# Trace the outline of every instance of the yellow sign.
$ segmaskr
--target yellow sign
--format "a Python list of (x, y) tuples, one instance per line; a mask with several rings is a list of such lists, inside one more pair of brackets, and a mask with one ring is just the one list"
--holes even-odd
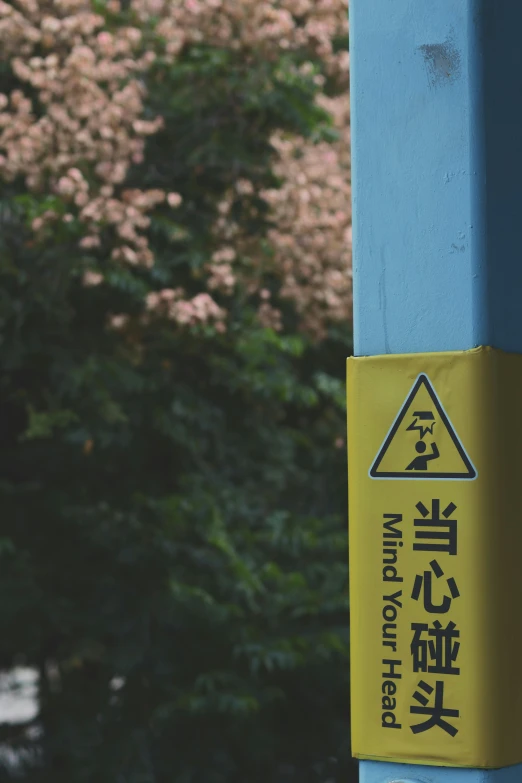
[(493, 768), (522, 762), (522, 426), (522, 358), (485, 348), (464, 352), (355, 358), (348, 361), (351, 634), (352, 638), (352, 736), (354, 753), (357, 757), (424, 764)]
[(440, 401), (426, 374), (421, 374), (416, 380), (406, 400), (400, 410), (370, 470), (371, 478), (434, 479), (476, 479), (476, 471), (446, 414)]

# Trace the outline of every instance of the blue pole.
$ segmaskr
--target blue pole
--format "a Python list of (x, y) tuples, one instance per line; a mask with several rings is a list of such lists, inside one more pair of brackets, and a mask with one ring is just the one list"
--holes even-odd
[[(522, 354), (522, 33), (522, 3), (508, 0), (351, 0), (352, 130), (354, 238), (354, 332), (356, 356), (464, 350), (483, 345)], [(361, 783), (389, 783), (400, 780), (428, 780), (437, 783), (513, 783), (522, 779), (522, 765), (496, 770), (480, 770), (368, 761), (360, 763)]]

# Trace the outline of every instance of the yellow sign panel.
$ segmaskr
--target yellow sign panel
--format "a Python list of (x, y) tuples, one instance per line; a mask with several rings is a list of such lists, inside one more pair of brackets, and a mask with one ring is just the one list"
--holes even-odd
[(493, 768), (522, 762), (522, 398), (522, 358), (486, 348), (465, 352), (356, 358), (348, 361), (351, 631), (352, 635), (352, 734), (354, 755), (364, 758), (441, 765)]

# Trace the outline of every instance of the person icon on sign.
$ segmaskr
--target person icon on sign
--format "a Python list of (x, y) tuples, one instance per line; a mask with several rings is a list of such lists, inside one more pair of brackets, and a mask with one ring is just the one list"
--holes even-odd
[(416, 444), (415, 448), (419, 455), (406, 467), (406, 471), (426, 471), (428, 468), (428, 462), (437, 459), (440, 455), (437, 445), (433, 441), (431, 444), (432, 452), (429, 454), (425, 454), (427, 447), (426, 443), (420, 439)]

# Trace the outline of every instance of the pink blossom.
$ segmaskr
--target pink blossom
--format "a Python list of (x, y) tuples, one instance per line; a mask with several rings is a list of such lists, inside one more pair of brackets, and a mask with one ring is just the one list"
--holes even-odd
[(99, 273), (88, 270), (83, 277), (83, 285), (89, 287), (99, 286), (98, 285), (103, 282), (103, 276)]
[(180, 194), (175, 192), (168, 193), (167, 200), (167, 201), (170, 207), (175, 208), (179, 207), (182, 201)]

